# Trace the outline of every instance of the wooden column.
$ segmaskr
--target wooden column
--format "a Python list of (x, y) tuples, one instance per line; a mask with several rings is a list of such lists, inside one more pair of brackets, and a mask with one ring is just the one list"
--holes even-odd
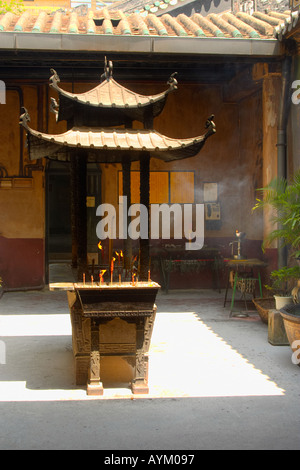
[(140, 162), (140, 203), (146, 207), (148, 211), (148, 235), (147, 239), (140, 238), (140, 270), (139, 277), (141, 281), (148, 281), (148, 274), (150, 259), (150, 253), (149, 230), (149, 222), (150, 200), (150, 155), (145, 152), (142, 156)]
[[(147, 239), (140, 238), (140, 281), (148, 281), (148, 271), (150, 268), (150, 254), (149, 225), (150, 203), (150, 154), (146, 152), (142, 154), (140, 161), (140, 203), (144, 205), (147, 209), (148, 213), (148, 235)], [(153, 129), (153, 111), (152, 107), (148, 110), (148, 114), (145, 117), (144, 128), (148, 130)]]
[[(263, 186), (267, 186), (277, 175), (277, 134), (279, 114), (279, 109), (281, 90), (281, 78), (279, 74), (275, 74), (269, 73), (264, 76), (263, 81)], [(271, 221), (270, 210), (267, 208), (264, 212), (264, 237), (274, 229), (274, 227)]]
[(70, 182), (71, 214), (71, 225), (72, 247), (72, 267), (77, 269), (77, 265), (78, 261), (77, 259), (78, 243), (77, 223), (78, 215), (77, 192), (77, 178), (78, 172), (77, 165), (78, 161), (75, 155), (71, 155), (70, 168)]
[(87, 269), (87, 221), (86, 198), (86, 186), (87, 170), (86, 155), (78, 150), (71, 157), (71, 214), (72, 236), (72, 266), (77, 267), (78, 273), (78, 278), (81, 279), (83, 274)]
[[(129, 160), (125, 161), (125, 159), (122, 163), (123, 187), (123, 196), (127, 196), (127, 209), (131, 204), (131, 186), (130, 175), (131, 163)], [(125, 228), (126, 232), (123, 246), (124, 250), (124, 267), (127, 271), (131, 269), (132, 249), (132, 240), (128, 236), (128, 227), (129, 223), (128, 216), (126, 213), (126, 221)]]

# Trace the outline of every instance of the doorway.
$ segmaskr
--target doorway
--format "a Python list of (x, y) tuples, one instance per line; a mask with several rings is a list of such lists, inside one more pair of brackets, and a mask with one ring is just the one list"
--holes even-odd
[[(70, 263), (72, 258), (71, 214), (71, 198), (70, 175), (70, 167), (69, 163), (53, 161), (49, 161), (46, 168), (46, 265), (53, 263)], [(87, 166), (87, 246), (88, 253), (97, 252), (97, 246), (98, 240), (96, 234), (96, 208), (101, 202), (101, 170), (99, 165), (95, 163), (89, 163)]]

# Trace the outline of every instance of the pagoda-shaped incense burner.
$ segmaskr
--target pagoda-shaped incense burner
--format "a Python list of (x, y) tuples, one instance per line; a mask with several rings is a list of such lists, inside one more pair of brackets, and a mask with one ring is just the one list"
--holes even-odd
[[(185, 139), (175, 139), (164, 136), (153, 129), (153, 118), (162, 113), (168, 94), (177, 88), (176, 73), (170, 76), (167, 90), (157, 95), (145, 96), (131, 91), (114, 80), (112, 63), (105, 60), (105, 68), (99, 85), (84, 93), (70, 93), (60, 88), (60, 80), (56, 71), (51, 69), (50, 87), (58, 93), (59, 101), (52, 97), (51, 108), (58, 121), (67, 121), (67, 131), (61, 134), (49, 134), (36, 131), (29, 127), (30, 118), (26, 108), (20, 118), (20, 123), (26, 130), (30, 160), (45, 158), (70, 162), (72, 218), (72, 265), (77, 267), (77, 279), (70, 283), (50, 283), (50, 289), (63, 289), (67, 291), (72, 323), (72, 336), (77, 385), (87, 384), (87, 394), (103, 395), (103, 387), (100, 371), (106, 357), (118, 358), (130, 365), (132, 393), (148, 393), (148, 353), (156, 312), (155, 299), (160, 286), (149, 278), (149, 239), (140, 239), (140, 263), (139, 282), (118, 282), (103, 283), (102, 279), (88, 281), (85, 276), (87, 266), (86, 185), (87, 163), (121, 163), (123, 174), (123, 192), (130, 205), (130, 167), (132, 161), (140, 161), (140, 202), (149, 209), (149, 179), (150, 157), (158, 158), (167, 162), (195, 156), (203, 146), (208, 137), (215, 133), (215, 126), (211, 117), (207, 120), (205, 134), (195, 138)], [(124, 243), (124, 265), (131, 259), (131, 246), (128, 238)], [(143, 129), (133, 129), (133, 123), (136, 119), (143, 124)]]

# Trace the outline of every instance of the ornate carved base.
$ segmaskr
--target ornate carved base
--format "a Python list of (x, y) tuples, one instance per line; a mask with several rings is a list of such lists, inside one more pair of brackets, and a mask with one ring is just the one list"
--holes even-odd
[(89, 355), (85, 355), (81, 356), (82, 355), (78, 355), (74, 357), (75, 365), (75, 375), (76, 385), (84, 385), (87, 383), (88, 379), (88, 373), (90, 361), (90, 357)]
[(148, 384), (147, 384), (143, 382), (135, 382), (137, 383), (132, 383), (132, 387), (131, 387), (133, 395), (134, 394), (147, 394), (149, 393), (149, 389)]
[(100, 382), (97, 384), (88, 383), (87, 386), (87, 395), (92, 396), (102, 396), (104, 391), (103, 386), (101, 382)]
[(97, 311), (88, 317), (86, 316), (78, 295), (74, 292), (68, 292), (69, 305), (71, 314), (72, 328), (73, 351), (75, 360), (76, 380), (77, 385), (87, 385), (87, 394), (93, 396), (103, 396), (103, 385), (101, 380), (100, 359), (111, 356), (124, 358), (133, 369), (133, 377), (131, 381), (132, 394), (149, 394), (148, 379), (148, 353), (156, 312), (156, 306), (152, 304), (152, 309), (145, 309), (140, 313), (140, 309), (133, 312), (113, 310), (116, 304), (110, 304), (111, 311), (107, 312)]

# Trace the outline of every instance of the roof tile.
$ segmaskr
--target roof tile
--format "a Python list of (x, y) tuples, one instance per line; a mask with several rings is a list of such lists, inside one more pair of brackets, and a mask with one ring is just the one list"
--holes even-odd
[[(166, 13), (159, 17), (150, 12), (145, 16), (140, 13), (126, 14), (119, 10), (115, 11), (105, 8), (94, 12), (90, 10), (85, 15), (80, 11), (68, 11), (58, 10), (54, 12), (43, 11), (37, 13), (28, 9), (19, 17), (11, 13), (0, 15), (0, 32), (8, 32), (57, 33), (108, 35), (135, 35), (145, 36), (154, 35), (177, 37), (191, 36), (196, 37), (251, 38), (255, 39), (276, 37), (298, 22), (299, 15), (293, 15), (289, 12), (280, 13), (274, 12), (264, 13), (256, 12), (252, 15), (240, 12), (236, 14), (229, 12), (217, 14), (210, 14), (205, 17), (197, 13), (189, 17), (184, 14), (179, 14), (176, 18)], [(99, 21), (95, 24), (94, 19)], [(167, 0), (171, 3), (174, 0)]]
[(266, 22), (251, 15), (241, 12), (239, 12), (235, 15), (244, 22), (248, 24), (261, 34), (265, 36), (273, 36), (273, 30), (272, 26), (267, 23)]
[(192, 17), (192, 20), (196, 23), (203, 29), (208, 31), (214, 36), (219, 37), (223, 37), (224, 35), (216, 25), (208, 19), (209, 18), (204, 17), (198, 13), (194, 13)]

